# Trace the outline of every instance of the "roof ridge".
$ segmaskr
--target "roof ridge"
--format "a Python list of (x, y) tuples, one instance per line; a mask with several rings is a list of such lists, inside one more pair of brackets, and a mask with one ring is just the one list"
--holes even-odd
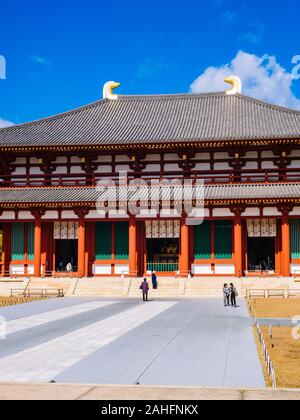
[(70, 115), (75, 114), (94, 107), (103, 103), (105, 103), (109, 101), (108, 99), (101, 99), (91, 103), (77, 107), (71, 110), (62, 112), (60, 113), (39, 119), (19, 124), (16, 124), (12, 126), (0, 128), (0, 133), (6, 131), (13, 131), (17, 129), (33, 125), (36, 125), (44, 122), (53, 121), (64, 117)]
[(300, 110), (292, 109), (294, 108), (289, 108), (282, 106), (274, 104), (269, 103), (259, 99), (242, 94), (238, 94), (238, 96), (239, 96), (246, 100), (253, 102), (257, 104), (265, 107), (274, 109), (278, 111), (290, 113), (295, 114), (299, 114), (300, 116)]

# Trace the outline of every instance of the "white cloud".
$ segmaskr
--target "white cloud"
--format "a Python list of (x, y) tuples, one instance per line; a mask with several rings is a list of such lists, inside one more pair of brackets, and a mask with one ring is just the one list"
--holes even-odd
[(218, 67), (209, 67), (193, 82), (190, 88), (192, 93), (200, 93), (224, 91), (229, 87), (224, 81), (224, 78), (234, 74), (241, 78), (243, 85), (243, 94), (271, 103), (300, 110), (300, 99), (297, 99), (292, 90), (292, 84), (294, 79), (293, 74), (289, 72), (277, 62), (276, 57), (268, 55), (267, 54), (261, 57), (240, 51), (234, 59), (228, 64)]
[(14, 125), (12, 122), (4, 120), (0, 118), (0, 128), (2, 128), (12, 126)]

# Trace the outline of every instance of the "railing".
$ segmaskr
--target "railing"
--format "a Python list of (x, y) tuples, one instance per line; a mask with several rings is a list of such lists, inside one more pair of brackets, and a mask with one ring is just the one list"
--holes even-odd
[[(96, 186), (99, 181), (105, 179), (110, 179), (118, 185), (119, 178), (118, 174), (68, 174), (36, 175), (33, 174), (29, 175), (1, 175), (0, 180), (0, 187), (41, 187)], [(265, 183), (288, 182), (300, 182), (300, 171), (289, 169), (285, 171), (277, 169), (271, 169), (269, 170), (258, 170), (254, 171), (250, 170), (243, 170), (241, 176), (232, 171), (213, 171), (213, 173), (208, 173), (204, 171), (191, 171), (189, 179), (195, 182), (200, 180), (207, 184), (249, 183)], [(164, 179), (173, 179), (178, 176), (183, 177), (185, 173), (177, 171), (175, 172), (165, 172), (163, 176), (159, 172), (136, 173), (128, 172), (128, 181), (141, 177), (147, 182), (155, 179), (159, 180)]]
[(65, 294), (64, 289), (11, 289), (11, 297), (16, 296), (22, 296), (26, 298), (31, 298), (29, 297), (37, 296), (42, 298), (53, 297), (53, 296), (59, 298), (64, 297)]
[(162, 273), (169, 273), (178, 272), (179, 266), (179, 264), (180, 263), (172, 261), (174, 262), (148, 262), (147, 265), (147, 271)]
[(247, 293), (247, 300), (249, 311), (250, 314), (253, 322), (253, 326), (255, 327), (258, 337), (261, 348), (261, 349), (266, 365), (267, 372), (271, 382), (273, 390), (277, 388), (277, 384), (275, 368), (273, 364), (272, 360), (269, 354), (261, 328), (257, 320), (254, 316), (253, 309), (252, 311), (251, 298), (250, 298)]
[(300, 290), (284, 289), (253, 289), (251, 290), (247, 290), (246, 293), (247, 299), (256, 298), (291, 298), (300, 296)]

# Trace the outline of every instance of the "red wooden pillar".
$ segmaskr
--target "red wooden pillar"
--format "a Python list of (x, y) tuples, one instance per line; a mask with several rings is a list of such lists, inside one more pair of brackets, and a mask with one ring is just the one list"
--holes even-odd
[(129, 276), (134, 277), (138, 276), (137, 275), (137, 231), (136, 222), (135, 218), (131, 217), (129, 223)]
[(180, 246), (180, 252), (181, 250), (180, 259), (180, 269), (179, 271), (181, 276), (186, 277), (188, 276), (190, 271), (189, 268), (189, 227), (186, 222), (186, 218), (184, 217), (181, 221), (181, 225)]
[(41, 262), (42, 240), (42, 217), (45, 213), (45, 211), (43, 210), (36, 210), (31, 213), (33, 214), (35, 219), (34, 220), (34, 277), (38, 278), (41, 277)]
[(80, 217), (79, 219), (78, 226), (78, 276), (80, 277), (84, 277), (85, 271), (85, 221), (84, 217)]
[(4, 276), (8, 274), (10, 270), (11, 252), (11, 224), (9, 223), (4, 223), (3, 226), (3, 239), (2, 260), (3, 264), (2, 269), (2, 276)]
[(283, 277), (290, 277), (291, 273), (290, 267), (291, 259), (290, 237), (290, 223), (288, 214), (284, 214), (282, 218), (282, 273), (281, 273)]
[(235, 270), (235, 276), (239, 278), (243, 276), (243, 236), (242, 221), (241, 216), (245, 209), (241, 207), (237, 207), (239, 208), (232, 208), (231, 210), (234, 214), (235, 218), (234, 219), (234, 250)]
[(83, 277), (87, 275), (86, 270), (86, 266), (85, 262), (86, 260), (85, 256), (86, 240), (85, 241), (86, 235), (86, 227), (85, 216), (90, 212), (86, 209), (78, 209), (74, 211), (78, 217), (78, 268), (77, 272), (79, 277)]

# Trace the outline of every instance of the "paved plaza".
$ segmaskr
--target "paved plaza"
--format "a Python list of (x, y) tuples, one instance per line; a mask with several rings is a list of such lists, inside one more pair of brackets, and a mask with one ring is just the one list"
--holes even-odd
[(152, 301), (144, 304), (139, 300), (66, 298), (37, 302), (1, 309), (0, 314), (7, 320), (7, 340), (0, 340), (0, 382), (24, 382), (45, 383), (53, 381), (57, 383), (126, 385), (185, 386), (252, 388), (265, 387), (264, 380), (252, 332), (252, 326), (244, 301), (240, 301), (241, 308), (224, 308), (220, 299), (182, 300), (162, 300)]

